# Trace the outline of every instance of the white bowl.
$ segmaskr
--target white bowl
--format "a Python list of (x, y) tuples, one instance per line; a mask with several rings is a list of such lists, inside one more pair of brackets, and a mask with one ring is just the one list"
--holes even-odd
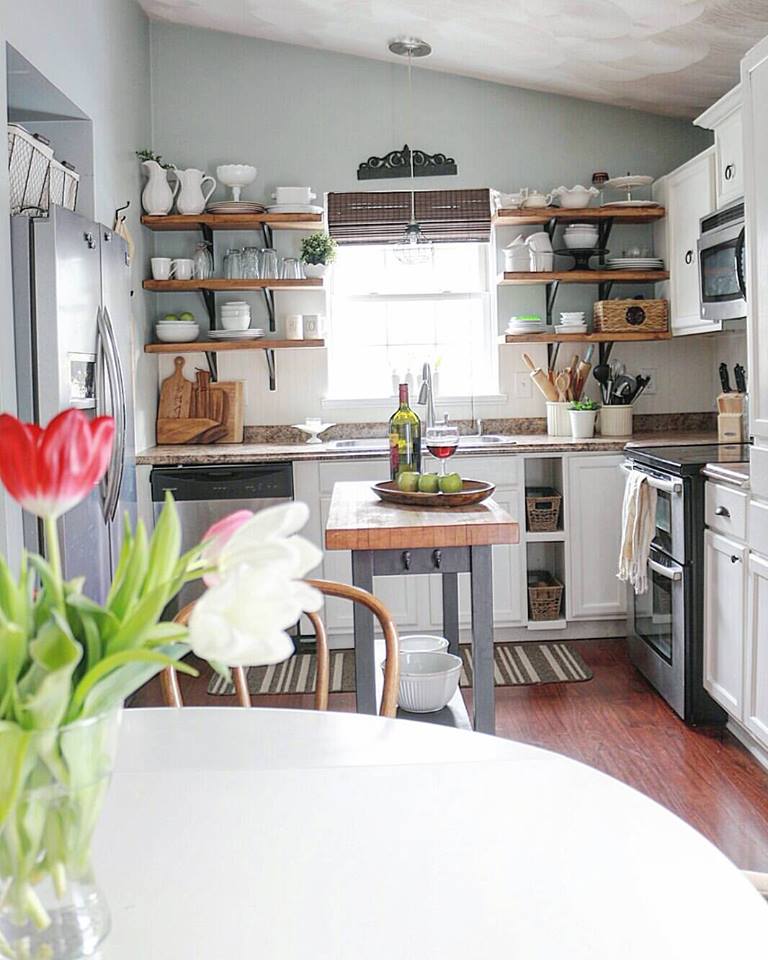
[(404, 710), (416, 713), (434, 713), (446, 706), (457, 691), (462, 664), (461, 658), (445, 652), (416, 652), (399, 654), (400, 673), (399, 694), (398, 703)]
[(218, 180), (227, 186), (244, 186), (250, 184), (255, 178), (257, 174), (257, 168), (251, 165), (245, 164), (226, 164), (217, 166), (216, 171)]
[(223, 330), (240, 331), (248, 329), (250, 325), (250, 316), (239, 317), (221, 316), (220, 319)]
[(198, 323), (192, 324), (177, 323), (173, 323), (157, 324), (155, 328), (156, 337), (160, 342), (175, 343), (182, 343), (191, 342), (197, 339), (199, 335), (199, 327)]
[(250, 307), (222, 307), (220, 311), (221, 315), (238, 316), (250, 315)]
[(447, 639), (441, 636), (433, 635), (409, 635), (399, 637), (399, 653), (440, 652), (447, 650), (449, 643)]
[(565, 246), (570, 249), (596, 249), (598, 240), (597, 235), (566, 234), (564, 237)]

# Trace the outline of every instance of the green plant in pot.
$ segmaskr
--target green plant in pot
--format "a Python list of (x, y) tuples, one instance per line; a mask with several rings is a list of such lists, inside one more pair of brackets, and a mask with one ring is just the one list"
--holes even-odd
[(571, 432), (574, 439), (588, 439), (594, 436), (596, 419), (599, 409), (599, 405), (589, 397), (579, 401), (573, 401), (569, 408), (569, 415), (571, 422)]
[(336, 241), (326, 233), (315, 233), (304, 238), (301, 243), (301, 259), (303, 264), (305, 276), (309, 278), (320, 278), (324, 277), (330, 264), (335, 259), (337, 247)]

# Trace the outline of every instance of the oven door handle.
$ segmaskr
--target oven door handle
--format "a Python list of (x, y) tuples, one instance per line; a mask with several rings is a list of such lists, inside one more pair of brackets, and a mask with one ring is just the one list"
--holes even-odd
[(650, 486), (657, 490), (674, 495), (682, 494), (683, 488), (682, 482), (678, 480), (672, 481), (663, 480), (650, 475), (641, 470), (637, 470), (624, 464), (621, 464), (621, 470), (628, 475), (635, 473), (639, 473), (643, 475)]
[(673, 569), (659, 563), (649, 557), (648, 564), (649, 568), (661, 576), (673, 581), (680, 581), (683, 575), (680, 569)]
[(738, 236), (735, 252), (735, 259), (737, 279), (742, 298), (746, 300), (747, 294), (743, 266), (743, 259), (745, 243), (745, 230), (743, 227)]

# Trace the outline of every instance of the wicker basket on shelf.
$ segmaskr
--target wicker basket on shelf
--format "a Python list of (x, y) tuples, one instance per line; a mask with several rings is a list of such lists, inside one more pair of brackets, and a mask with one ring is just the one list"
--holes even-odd
[(529, 606), (529, 618), (534, 621), (559, 620), (564, 587), (562, 583), (546, 571), (529, 570), (527, 574)]
[(664, 333), (668, 331), (668, 301), (661, 299), (614, 299), (594, 302), (593, 327), (595, 332), (653, 332)]
[(526, 487), (526, 496), (527, 529), (531, 532), (553, 532), (557, 530), (562, 500), (562, 495), (552, 487)]

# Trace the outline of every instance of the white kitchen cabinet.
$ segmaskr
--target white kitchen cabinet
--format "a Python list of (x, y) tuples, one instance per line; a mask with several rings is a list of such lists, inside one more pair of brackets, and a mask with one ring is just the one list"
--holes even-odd
[(768, 271), (764, 268), (768, 260), (768, 118), (768, 38), (751, 50), (742, 62), (742, 118), (744, 126), (744, 180), (746, 217), (748, 361), (750, 402), (750, 427), (758, 445), (768, 446)]
[(750, 553), (748, 562), (747, 609), (747, 652), (744, 715), (746, 728), (768, 749), (768, 560), (755, 553)]
[(721, 329), (721, 324), (703, 320), (701, 316), (699, 289), (699, 270), (697, 248), (700, 218), (712, 212), (715, 207), (715, 148), (711, 147), (654, 184), (654, 198), (666, 206), (666, 218), (658, 223), (654, 233), (656, 253), (665, 259), (670, 275), (670, 280), (657, 285), (657, 295), (670, 300), (670, 326), (673, 336), (712, 332)]
[(620, 468), (624, 455), (585, 454), (567, 457), (567, 568), (566, 611), (567, 619), (591, 619), (623, 617), (626, 613), (626, 585), (616, 578), (621, 539), (621, 520), (625, 478)]
[(716, 197), (717, 209), (726, 206), (742, 197), (744, 192), (743, 133), (741, 113), (741, 86), (730, 91), (694, 121), (697, 126), (714, 131), (715, 137)]
[(704, 688), (734, 718), (743, 719), (743, 694), (745, 630), (744, 601), (746, 582), (746, 546), (707, 529), (705, 533), (704, 585)]

